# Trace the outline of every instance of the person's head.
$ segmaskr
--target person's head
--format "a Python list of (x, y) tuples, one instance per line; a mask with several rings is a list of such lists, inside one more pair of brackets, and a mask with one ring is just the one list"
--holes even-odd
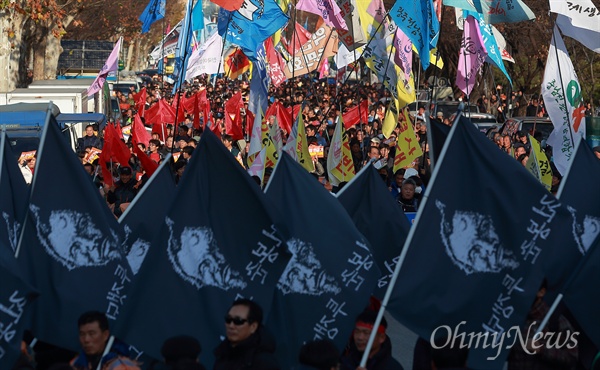
[(306, 132), (306, 136), (308, 137), (312, 137), (316, 135), (316, 133), (315, 126), (311, 125), (309, 125), (305, 127)]
[(160, 141), (156, 139), (151, 139), (149, 142), (149, 148), (151, 153), (155, 153), (159, 150), (160, 146)]
[(334, 343), (332, 341), (324, 339), (325, 340), (314, 340), (306, 343), (301, 347), (299, 355), (299, 363), (313, 368), (319, 370), (338, 370), (340, 354)]
[(131, 167), (125, 166), (119, 169), (120, 178), (121, 182), (126, 183), (128, 183), (132, 178), (132, 171)]
[(519, 156), (518, 155), (517, 160), (524, 166), (526, 166), (529, 159), (529, 156), (527, 154), (523, 154)]
[[(359, 352), (364, 352), (375, 323), (377, 316), (377, 312), (372, 310), (367, 309), (358, 315), (355, 321), (355, 327), (353, 333), (353, 337), (356, 347)], [(369, 356), (370, 357), (378, 352), (386, 339), (386, 335), (387, 321), (383, 318), (378, 328), (376, 329), (377, 333), (372, 347)]]
[(404, 182), (404, 175), (406, 170), (404, 169), (400, 169), (396, 171), (394, 175), (394, 180), (395, 182), (398, 187), (401, 187), (403, 182)]
[(182, 335), (169, 338), (164, 342), (161, 348), (161, 353), (167, 365), (173, 365), (184, 359), (194, 360), (197, 361), (201, 351), (201, 346), (198, 340), (193, 337), (185, 335)]
[(384, 144), (382, 144), (379, 149), (380, 150), (380, 154), (382, 158), (387, 158), (389, 154), (390, 150), (388, 145)]
[(172, 148), (173, 144), (173, 136), (168, 136), (165, 141), (165, 146), (170, 149)]
[(223, 135), (222, 136), (222, 141), (226, 148), (231, 149), (232, 147), (233, 140), (231, 136), (232, 135), (225, 134)]
[(526, 154), (526, 150), (524, 146), (520, 145), (516, 145), (514, 151), (515, 158), (519, 158), (521, 155), (525, 155)]
[(26, 165), (28, 168), (33, 170), (35, 166), (37, 160), (35, 155), (33, 157), (28, 160), (27, 159)]
[(189, 160), (191, 157), (194, 150), (194, 147), (190, 146), (186, 146), (182, 148), (181, 152), (184, 159)]
[(506, 136), (503, 136), (503, 146), (506, 148), (510, 148), (511, 144), (511, 140), (509, 136), (508, 135), (504, 135)]
[(404, 180), (402, 184), (401, 191), (402, 198), (406, 199), (407, 200), (411, 200), (413, 199), (415, 195), (416, 183), (413, 179), (409, 178)]
[(99, 355), (103, 353), (110, 334), (107, 317), (104, 313), (97, 311), (90, 311), (82, 314), (78, 319), (79, 337), (80, 343), (85, 354), (89, 356)]
[(374, 160), (378, 160), (380, 157), (380, 151), (378, 147), (372, 146), (369, 149), (369, 158)]
[(93, 125), (89, 124), (91, 125), (87, 125), (85, 129), (86, 136), (90, 137), (93, 136), (94, 136), (94, 130)]
[(94, 166), (90, 163), (85, 163), (84, 166), (85, 171), (90, 175), (90, 176), (94, 174)]
[(258, 330), (262, 323), (263, 317), (263, 310), (257, 303), (249, 299), (242, 298), (234, 301), (227, 314), (225, 317), (225, 326), (227, 339), (233, 347), (237, 345), (248, 338)]

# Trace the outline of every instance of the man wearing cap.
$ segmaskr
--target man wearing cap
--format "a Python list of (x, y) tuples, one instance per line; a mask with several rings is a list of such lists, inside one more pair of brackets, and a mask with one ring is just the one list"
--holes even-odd
[(119, 171), (120, 175), (120, 179), (110, 187), (107, 193), (107, 200), (109, 204), (114, 205), (113, 213), (118, 217), (120, 217), (127, 205), (133, 201), (138, 192), (138, 186), (136, 182), (132, 180), (133, 175), (131, 167), (121, 167)]
[(341, 358), (341, 370), (403, 370), (402, 365), (392, 357), (392, 350), (390, 338), (386, 335), (387, 321), (383, 317), (380, 326), (376, 329), (377, 333), (365, 367), (359, 366), (377, 317), (377, 312), (366, 308), (355, 320), (355, 327), (352, 335), (344, 353)]

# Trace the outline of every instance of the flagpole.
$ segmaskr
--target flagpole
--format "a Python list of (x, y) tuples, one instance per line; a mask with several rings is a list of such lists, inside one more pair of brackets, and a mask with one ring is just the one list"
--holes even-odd
[[(568, 105), (566, 98), (566, 94), (563, 82), (560, 62), (556, 40), (556, 34), (557, 30), (556, 21), (556, 16), (554, 20), (553, 33), (553, 40), (558, 69), (560, 81), (561, 88), (563, 97), (563, 101), (566, 108)], [(571, 143), (574, 144), (574, 139), (571, 127), (571, 123), (567, 107), (567, 120), (566, 122), (569, 129), (570, 139), (571, 137)]]
[[(396, 264), (384, 297), (381, 303), (381, 306), (377, 316), (367, 344), (360, 362), (360, 366), (366, 368), (366, 364), (372, 347), (374, 343), (378, 328), (381, 323), (384, 313), (391, 296), (392, 291), (395, 285), (401, 268), (408, 252), (408, 247), (411, 242), (415, 232), (416, 226), (420, 220), (422, 213), (417, 213), (415, 224), (411, 227), (403, 248), (399, 256), (398, 262)], [(447, 149), (451, 139), (458, 125), (454, 123), (443, 148), (440, 157), (443, 157)], [(428, 186), (423, 197), (423, 201), (420, 207), (423, 209), (431, 191), (432, 187)], [(435, 180), (440, 168), (438, 165), (434, 170), (430, 181), (432, 184)], [(461, 105), (465, 105), (462, 102), (459, 106), (459, 112), (456, 117), (457, 123), (462, 113), (462, 109)]]
[(119, 82), (120, 73), (119, 66), (119, 60), (120, 62), (123, 46), (123, 36), (120, 36), (118, 42), (120, 39), (119, 50), (119, 57), (117, 60), (117, 85)]

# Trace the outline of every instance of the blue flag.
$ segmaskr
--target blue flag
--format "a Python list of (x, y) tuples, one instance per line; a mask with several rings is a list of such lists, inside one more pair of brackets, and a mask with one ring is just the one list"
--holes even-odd
[(197, 0), (197, 1), (193, 8), (192, 13), (192, 31), (199, 31), (203, 29), (204, 27), (204, 15), (202, 7), (202, 0)]
[(464, 333), (488, 334), (485, 340), (489, 346), (483, 346), (483, 340), (470, 344), (468, 365), (473, 368), (502, 369), (508, 350), (507, 346), (490, 344), (514, 339), (514, 329), (523, 323), (544, 277), (553, 278), (553, 272), (544, 271), (545, 259), (555, 256), (550, 252), (560, 246), (566, 249), (572, 244), (566, 231), (569, 213), (522, 165), (502, 152), (463, 116), (452, 128), (436, 166), (415, 223), (410, 232), (403, 253), (406, 253), (387, 310), (409, 328), (423, 338), (454, 336)]
[[(270, 206), (261, 190), (214, 134), (206, 130), (179, 184), (172, 206), (163, 218), (159, 236), (153, 241), (143, 264), (135, 279), (120, 321), (114, 330), (127, 342), (154, 358), (161, 358), (160, 349), (164, 339), (176, 335), (190, 335), (198, 339), (208, 355), (200, 360), (210, 369), (213, 358), (209, 353), (219, 344), (219, 336), (226, 334), (223, 319), (234, 299), (241, 297), (251, 297), (261, 305), (267, 315), (272, 301), (275, 285), (289, 259), (289, 255), (274, 223)], [(152, 335), (148, 335), (147, 328), (152, 325)]]
[(28, 317), (31, 311), (31, 301), (37, 297), (37, 293), (20, 275), (16, 270), (14, 265), (5, 258), (4, 254), (9, 252), (6, 250), (0, 250), (0, 280), (1, 284), (0, 295), (0, 332), (2, 335), (0, 342), (0, 368), (5, 369), (12, 369), (20, 355), (21, 351), (21, 343), (26, 326)]
[(22, 225), (26, 215), (28, 198), (28, 189), (17, 163), (17, 158), (11, 149), (9, 139), (4, 131), (0, 133), (0, 202), (1, 206), (0, 213), (0, 248), (8, 248), (11, 254), (15, 253)]
[(184, 19), (183, 19), (178, 40), (177, 43), (175, 53), (175, 63), (172, 77), (174, 81), (173, 94), (178, 90), (179, 90), (185, 78), (188, 60), (192, 53), (193, 29), (192, 15), (193, 9), (192, 4), (193, 0), (188, 0), (187, 2)]
[(176, 187), (174, 179), (170, 170), (169, 157), (164, 159), (162, 163), (135, 198), (119, 219), (119, 222), (123, 227), (125, 235), (124, 252), (128, 261), (133, 274), (137, 274), (152, 242), (158, 234), (160, 228), (156, 225), (161, 225), (175, 195)]
[(492, 1), (488, 0), (443, 0), (444, 5), (450, 6), (482, 14), (486, 23), (490, 24), (501, 23), (507, 23), (523, 21), (535, 19), (535, 15), (527, 5), (521, 0), (496, 0)]
[(251, 60), (255, 60), (258, 47), (270, 36), (286, 24), (289, 18), (281, 9), (274, 0), (266, 0), (262, 1), (254, 0), (245, 0), (239, 10), (231, 12), (220, 7), (218, 18), (218, 31), (220, 35), (228, 41), (241, 47), (245, 55)]
[(261, 112), (266, 112), (268, 107), (268, 87), (270, 79), (267, 73), (266, 65), (267, 65), (265, 48), (263, 44), (260, 44), (256, 52), (256, 57), (253, 63), (252, 78), (250, 84), (250, 97), (248, 109), (256, 115)]
[[(435, 36), (430, 34), (430, 27), (435, 30), (433, 21), (429, 19), (436, 16), (433, 12), (433, 7), (428, 4), (432, 0), (408, 0), (404, 1), (396, 1), (390, 11), (390, 15), (399, 28), (406, 34), (419, 52), (421, 63), (425, 71), (430, 63), (429, 52), (431, 48), (431, 37)], [(439, 31), (439, 22), (437, 26)]]
[(498, 67), (504, 74), (512, 86), (512, 80), (509, 75), (504, 64), (500, 51), (493, 33), (491, 25), (487, 24), (484, 19), (483, 15), (479, 13), (470, 11), (463, 11), (463, 16), (466, 20), (468, 15), (473, 16), (478, 22), (480, 31), (487, 53), (487, 61), (492, 63)]
[(431, 160), (432, 166), (435, 166), (440, 155), (445, 142), (449, 134), (451, 127), (442, 123), (437, 120), (432, 119), (427, 121), (431, 122), (428, 131), (429, 148), (429, 152)]
[[(296, 363), (298, 350), (304, 342), (315, 339), (329, 339), (334, 341), (339, 348), (343, 347), (354, 327), (354, 319), (367, 305), (380, 274), (366, 239), (360, 233), (340, 203), (310, 174), (283, 151), (266, 189), (266, 194), (278, 208), (279, 213), (286, 215), (284, 219), (290, 234), (287, 244), (293, 256), (278, 282), (272, 312), (266, 323), (272, 332), (285, 334), (286, 339), (278, 343), (277, 353), (282, 368), (288, 369)], [(323, 219), (329, 221), (324, 231)]]
[(403, 246), (410, 229), (410, 224), (402, 209), (390, 195), (390, 191), (373, 165), (369, 164), (360, 171), (336, 196), (353, 220), (357, 228), (366, 238), (370, 244), (374, 259), (382, 273), (382, 277), (378, 281), (375, 294), (379, 299), (383, 298)]
[(117, 318), (132, 275), (121, 249), (122, 232), (119, 225), (85, 171), (79, 159), (70, 147), (49, 109), (38, 154), (28, 210), (17, 252), (17, 260), (29, 282), (39, 290), (40, 298), (33, 304), (32, 331), (38, 339), (69, 349), (79, 349), (78, 330), (68, 330), (69, 326), (74, 328), (81, 313), (91, 310), (103, 311), (111, 321)]
[(165, 8), (166, 0), (151, 0), (138, 19), (142, 22), (142, 34), (148, 32), (152, 24), (157, 21), (164, 18), (165, 14)]
[(575, 152), (574, 158), (562, 181), (557, 195), (560, 200), (567, 205), (572, 217), (571, 225), (572, 235), (576, 242), (577, 248), (576, 254), (585, 255), (582, 265), (574, 271), (573, 277), (565, 288), (564, 299), (567, 306), (585, 332), (592, 340), (599, 349), (600, 347), (600, 318), (596, 313), (600, 303), (597, 292), (600, 291), (600, 194), (597, 187), (600, 182), (600, 161), (595, 155), (585, 141), (581, 139)]

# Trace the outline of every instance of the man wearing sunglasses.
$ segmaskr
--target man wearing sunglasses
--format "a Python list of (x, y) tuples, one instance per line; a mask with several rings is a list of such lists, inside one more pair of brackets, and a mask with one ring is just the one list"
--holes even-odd
[(214, 350), (215, 358), (214, 370), (236, 370), (240, 369), (251, 370), (280, 370), (275, 355), (275, 341), (272, 335), (262, 326), (263, 314), (262, 308), (254, 301), (247, 299), (239, 299), (234, 301), (225, 318), (226, 339)]

